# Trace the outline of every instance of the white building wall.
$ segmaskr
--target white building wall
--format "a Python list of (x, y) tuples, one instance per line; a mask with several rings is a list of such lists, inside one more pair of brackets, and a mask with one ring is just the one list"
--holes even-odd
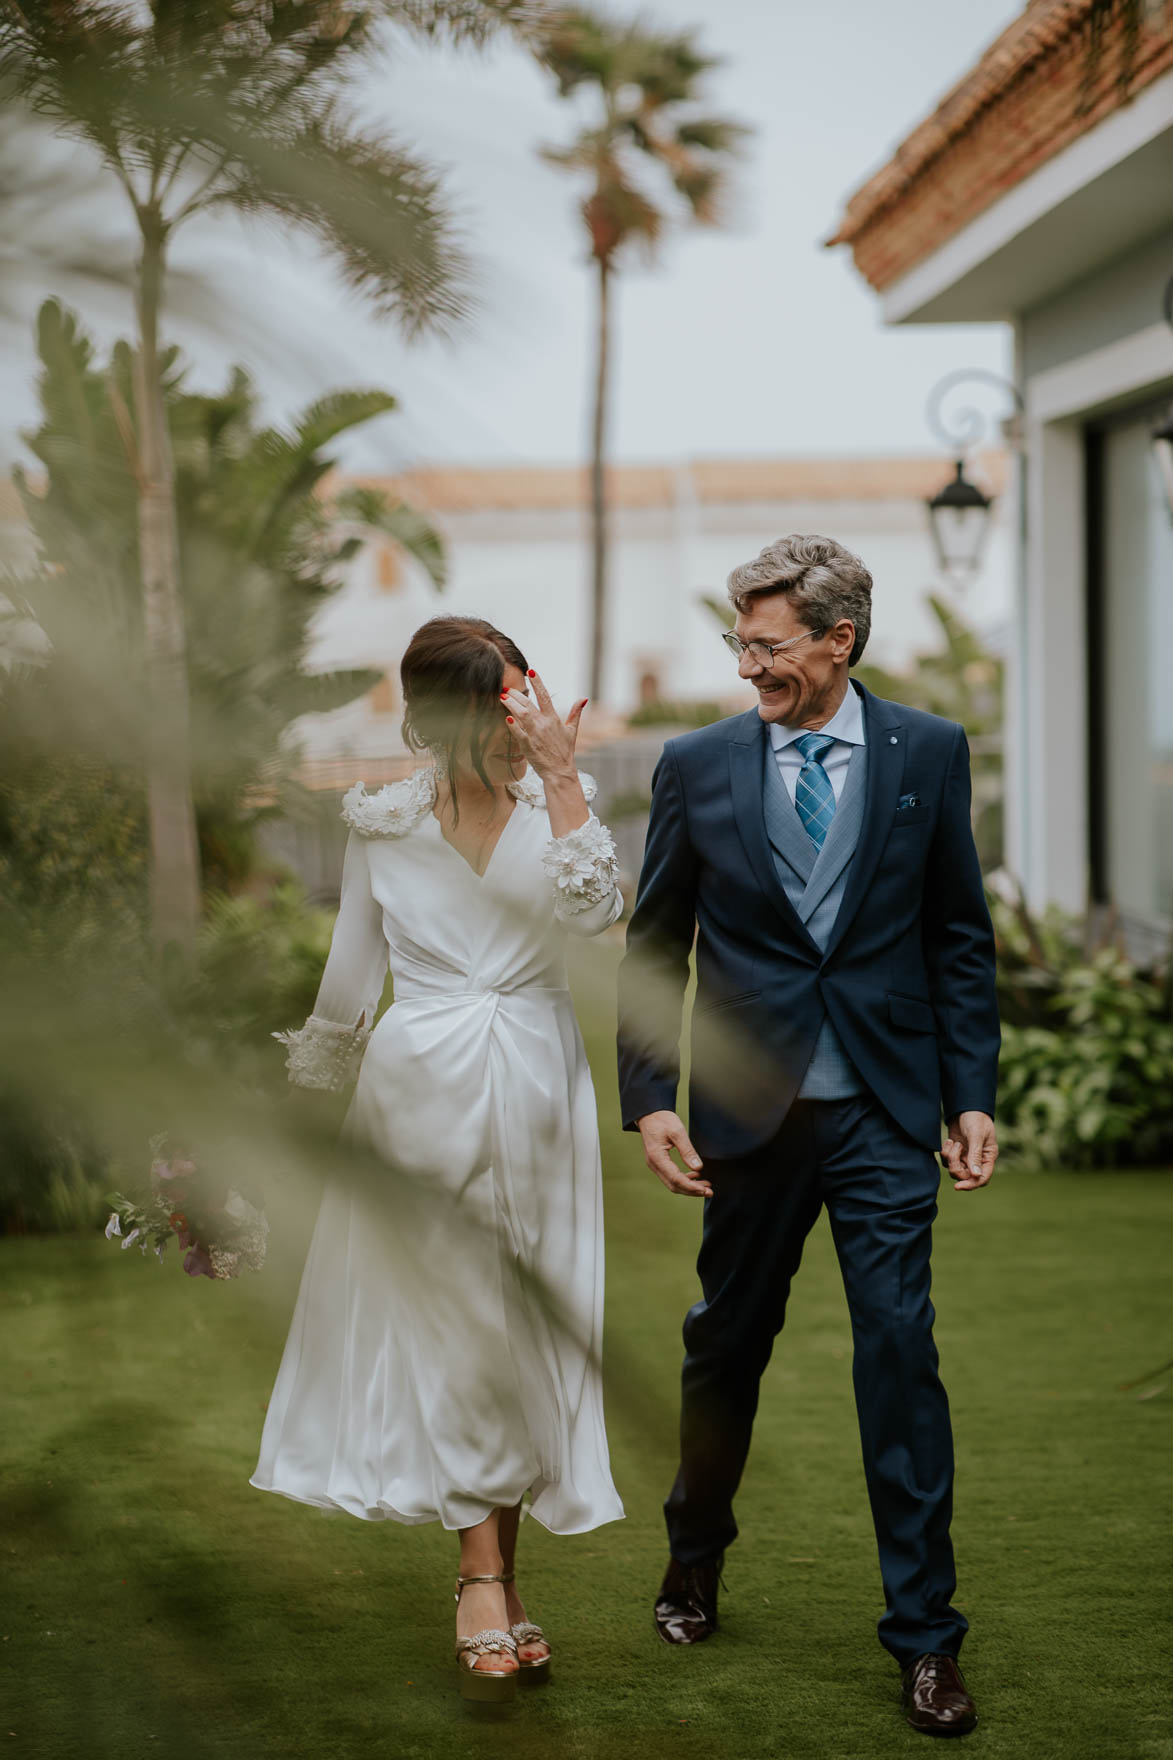
[[(926, 594), (952, 595), (936, 571), (923, 505), (917, 499), (697, 503), (682, 470), (671, 506), (617, 509), (612, 517), (610, 600), (602, 709), (613, 716), (629, 714), (639, 704), (641, 676), (654, 674), (661, 698), (748, 701), (713, 615), (698, 602), (702, 593), (721, 598), (729, 569), (788, 531), (816, 531), (835, 537), (859, 554), (874, 576), (874, 618), (868, 658), (897, 670), (936, 640)], [(356, 556), (342, 590), (319, 614), (309, 661), (315, 669), (369, 664), (394, 676), (413, 628), (440, 610), (484, 616), (514, 638), (564, 706), (588, 690), (589, 584), (588, 525), (580, 508), (432, 512), (449, 545), (450, 585), (438, 597), (413, 565), (404, 565), (399, 583), (390, 590), (380, 586), (378, 558), (373, 548)], [(399, 749), (397, 710), (378, 714), (367, 699), (326, 716), (305, 717), (298, 730), (309, 758), (392, 754)], [(998, 644), (1002, 644), (1013, 606), (1013, 519), (1006, 502), (998, 500), (983, 567), (968, 591), (953, 602)]]

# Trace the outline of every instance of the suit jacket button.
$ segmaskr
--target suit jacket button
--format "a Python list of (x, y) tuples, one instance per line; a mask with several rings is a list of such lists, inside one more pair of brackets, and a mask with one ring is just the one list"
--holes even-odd
[(890, 736), (890, 745), (897, 745), (898, 741), (897, 736), (893, 735), (894, 736)]

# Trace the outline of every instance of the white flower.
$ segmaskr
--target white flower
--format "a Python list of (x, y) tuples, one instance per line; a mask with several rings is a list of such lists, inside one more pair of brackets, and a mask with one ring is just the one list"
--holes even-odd
[(107, 1239), (112, 1239), (117, 1237), (121, 1237), (122, 1231), (119, 1217), (117, 1212), (112, 1212), (105, 1228), (105, 1235)]
[(602, 901), (613, 891), (618, 877), (618, 868), (614, 840), (608, 828), (592, 816), (585, 824), (561, 838), (551, 840), (543, 853), (543, 868), (554, 883), (558, 909), (575, 913)]
[(369, 1028), (351, 1028), (311, 1016), (300, 1030), (274, 1033), (272, 1036), (287, 1047), (286, 1069), (291, 1083), (305, 1087), (337, 1091), (356, 1077), (369, 1034)]
[(141, 1227), (136, 1226), (122, 1241), (122, 1250), (125, 1250), (131, 1246), (141, 1234)]
[(161, 1264), (164, 1259), (164, 1249), (165, 1243), (160, 1241), (155, 1244), (155, 1255)]
[(435, 770), (429, 767), (368, 795), (363, 782), (359, 781), (343, 797), (342, 818), (363, 837), (398, 837), (406, 835), (434, 807), (436, 796)]
[[(546, 805), (544, 784), (539, 776), (530, 768), (520, 778), (506, 783), (506, 790), (515, 800), (535, 808), (542, 808)], [(598, 794), (598, 786), (594, 778), (586, 773), (580, 772), (579, 777), (585, 799), (589, 804)]]

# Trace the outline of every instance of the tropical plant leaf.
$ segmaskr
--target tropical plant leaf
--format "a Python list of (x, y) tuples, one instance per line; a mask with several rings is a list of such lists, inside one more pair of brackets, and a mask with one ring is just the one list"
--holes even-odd
[[(255, 390), (244, 370), (233, 368), (220, 392), (189, 392), (176, 356), (168, 361), (164, 387), (174, 455), (199, 827), (206, 871), (214, 884), (233, 885), (247, 870), (259, 801), (274, 805), (297, 791), (287, 729), (300, 714), (333, 710), (369, 690), (381, 674), (365, 668), (310, 675), (303, 670), (313, 618), (339, 585), (340, 523), (348, 524), (354, 545), (384, 534), (415, 556), (437, 587), (444, 579), (443, 543), (424, 515), (373, 490), (343, 496), (341, 508), (322, 498), (322, 482), (334, 467), (328, 442), (396, 406), (387, 392), (357, 388), (319, 399), (282, 430), (260, 425)], [(48, 301), (39, 314), (41, 423), (26, 439), (45, 481), (20, 487), (45, 565), (20, 586), (30, 613), (53, 647), (38, 676), (59, 707), (60, 725), (97, 750), (141, 757), (134, 725), (143, 685), (136, 493), (130, 458), (120, 436), (112, 392), (129, 402), (133, 354), (120, 344), (104, 364), (75, 315)]]
[(402, 502), (393, 502), (382, 491), (360, 485), (347, 488), (334, 499), (338, 516), (367, 530), (380, 532), (391, 539), (424, 568), (437, 592), (447, 585), (448, 573), (447, 554), (442, 536), (425, 515)]

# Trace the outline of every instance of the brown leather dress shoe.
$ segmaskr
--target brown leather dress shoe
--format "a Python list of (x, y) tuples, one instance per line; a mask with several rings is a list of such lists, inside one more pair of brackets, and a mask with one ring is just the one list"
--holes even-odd
[(907, 1722), (920, 1732), (943, 1736), (962, 1735), (972, 1731), (978, 1720), (976, 1708), (967, 1691), (956, 1660), (947, 1654), (927, 1653), (915, 1659), (903, 1672), (903, 1704)]
[(691, 1645), (707, 1639), (718, 1627), (717, 1597), (722, 1559), (691, 1567), (671, 1558), (660, 1588), (654, 1610), (655, 1629), (664, 1642), (677, 1645)]

